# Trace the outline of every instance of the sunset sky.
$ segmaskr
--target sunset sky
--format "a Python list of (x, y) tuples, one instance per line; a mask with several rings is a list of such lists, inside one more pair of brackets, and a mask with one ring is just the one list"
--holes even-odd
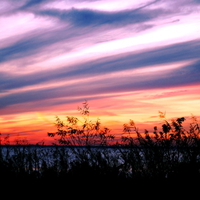
[(120, 135), (123, 129), (123, 124), (132, 118), (143, 132), (143, 127), (148, 128), (160, 123), (159, 111), (165, 112), (168, 119), (179, 117), (200, 116), (200, 0), (75, 0), (1, 0), (0, 9), (0, 131), (3, 135), (10, 134), (11, 138), (21, 137), (29, 139), (32, 143), (48, 139), (47, 132), (56, 130), (54, 124), (56, 114), (62, 119), (67, 115), (78, 115), (77, 107), (87, 100), (90, 106), (91, 116), (95, 119), (100, 118), (102, 123), (111, 128), (113, 133)]

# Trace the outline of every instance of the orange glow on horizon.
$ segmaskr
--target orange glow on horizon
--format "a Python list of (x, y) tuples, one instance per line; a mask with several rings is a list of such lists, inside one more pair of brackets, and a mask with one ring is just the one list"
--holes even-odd
[[(122, 136), (124, 123), (128, 123), (130, 119), (134, 120), (137, 126), (142, 133), (144, 129), (152, 129), (155, 124), (159, 126), (162, 122), (159, 118), (159, 111), (166, 112), (166, 118), (169, 119), (180, 117), (185, 117), (193, 115), (199, 118), (200, 114), (199, 112), (200, 98), (200, 85), (193, 85), (189, 86), (175, 88), (161, 89), (143, 91), (120, 93), (112, 97), (106, 97), (103, 99), (89, 101), (90, 111), (90, 117), (93, 122), (99, 118), (102, 125), (111, 129), (111, 133), (116, 135), (116, 137)], [(60, 117), (64, 122), (66, 116), (77, 116), (81, 121), (81, 116), (76, 108), (79, 106), (81, 107), (83, 102), (76, 103), (53, 107), (50, 111), (35, 111), (27, 113), (26, 112), (22, 113), (5, 115), (1, 115), (0, 120), (2, 135), (10, 134), (11, 142), (17, 138), (24, 138), (28, 139), (30, 143), (36, 143), (42, 141), (49, 143), (53, 142), (52, 138), (48, 138), (47, 132), (55, 132), (56, 128), (54, 124), (56, 115)]]

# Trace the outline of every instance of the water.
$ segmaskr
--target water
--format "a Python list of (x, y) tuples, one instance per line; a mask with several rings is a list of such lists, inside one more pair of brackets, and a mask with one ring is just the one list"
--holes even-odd
[(11, 161), (17, 165), (17, 162), (31, 163), (36, 166), (37, 164), (37, 168), (41, 168), (44, 163), (47, 167), (51, 167), (56, 165), (60, 165), (61, 161), (62, 162), (69, 166), (71, 163), (76, 162), (82, 162), (86, 161), (91, 163), (95, 160), (97, 161), (101, 159), (122, 164), (123, 161), (120, 157), (120, 153), (119, 149), (111, 148), (94, 147), (88, 148), (84, 147), (50, 146), (40, 146), (36, 145), (20, 146), (11, 145), (7, 146), (1, 146), (1, 153), (3, 160)]
[[(1, 157), (5, 163), (13, 168), (18, 169), (22, 168), (30, 172), (34, 171), (41, 172), (46, 169), (55, 169), (58, 171), (66, 171), (74, 167), (79, 166), (84, 166), (86, 163), (86, 166), (99, 167), (99, 169), (107, 169), (111, 167), (113, 169), (118, 170), (118, 173), (126, 174), (126, 176), (131, 176), (135, 174), (138, 174), (154, 176), (158, 174), (163, 174), (163, 176), (167, 176), (168, 174), (173, 173), (176, 168), (177, 170), (181, 163), (190, 163), (190, 153), (192, 152), (187, 149), (182, 149), (180, 150), (176, 148), (165, 149), (163, 148), (154, 149), (148, 148), (124, 148), (116, 147), (118, 148), (104, 147), (89, 147), (91, 148), (84, 147), (50, 146), (39, 146), (35, 145), (21, 146), (14, 146), (10, 145), (8, 146), (1, 146)], [(196, 157), (196, 162), (199, 163), (200, 159), (199, 153)]]

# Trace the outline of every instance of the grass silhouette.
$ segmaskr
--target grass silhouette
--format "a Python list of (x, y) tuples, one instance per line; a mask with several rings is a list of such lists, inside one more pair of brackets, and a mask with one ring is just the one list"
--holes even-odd
[(84, 101), (83, 107), (78, 109), (82, 115), (82, 121), (75, 117), (67, 116), (66, 124), (56, 116), (56, 123), (57, 131), (53, 133), (48, 133), (49, 137), (55, 138), (55, 142), (53, 146), (39, 145), (29, 145), (27, 141), (20, 140), (16, 141), (16, 145), (10, 145), (8, 136), (1, 140), (0, 151), (0, 174), (1, 180), (16, 182), (18, 181), (42, 183), (50, 183), (54, 182), (58, 185), (64, 182), (64, 185), (69, 187), (78, 182), (84, 185), (86, 180), (92, 183), (103, 182), (108, 184), (133, 185), (156, 182), (158, 183), (193, 182), (200, 180), (200, 129), (197, 119), (193, 116), (190, 125), (188, 129), (184, 128), (184, 123), (186, 119), (182, 117), (175, 120), (167, 121), (163, 113), (159, 114), (163, 120), (163, 124), (158, 132), (158, 127), (154, 127), (154, 132), (150, 133), (146, 130), (142, 134), (132, 120), (123, 126), (124, 135), (116, 143), (115, 136), (111, 134), (109, 129), (102, 126), (99, 120), (94, 122), (90, 120), (90, 115), (88, 103)]

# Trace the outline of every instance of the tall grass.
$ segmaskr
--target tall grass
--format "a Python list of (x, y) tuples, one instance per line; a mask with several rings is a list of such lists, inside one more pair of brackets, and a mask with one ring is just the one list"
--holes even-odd
[(192, 116), (189, 128), (184, 128), (185, 118), (181, 117), (174, 120), (168, 121), (162, 112), (161, 115), (163, 123), (160, 129), (155, 126), (152, 134), (146, 130), (142, 134), (131, 119), (129, 123), (123, 125), (124, 134), (117, 142), (115, 137), (111, 134), (109, 129), (101, 125), (100, 120), (94, 122), (90, 120), (88, 103), (86, 101), (79, 110), (83, 116), (83, 120), (73, 117), (67, 116), (66, 122), (61, 121), (59, 117), (56, 118), (57, 131), (53, 133), (48, 133), (48, 136), (55, 138), (55, 142), (53, 146), (37, 145), (29, 145), (27, 141), (16, 141), (16, 145), (10, 145), (8, 136), (1, 140), (0, 151), (0, 175), (3, 180), (11, 179), (38, 180), (65, 180), (65, 183), (70, 183), (72, 180), (111, 181), (129, 182), (134, 183), (140, 181), (154, 180), (159, 181), (172, 181), (177, 180), (181, 181), (196, 180), (200, 180), (200, 128), (196, 118)]
[(125, 155), (125, 161), (127, 156), (129, 156), (132, 164), (133, 175), (139, 168), (140, 172), (140, 175), (145, 177), (154, 178), (171, 179), (175, 178), (184, 179), (195, 179), (199, 178), (200, 162), (200, 129), (196, 118), (192, 116), (192, 122), (190, 125), (189, 130), (187, 130), (183, 127), (183, 123), (186, 119), (182, 117), (183, 118), (178, 118), (169, 122), (165, 119), (162, 127), (162, 131), (158, 132), (158, 128), (154, 126), (154, 131), (151, 135), (147, 130), (142, 134), (139, 132), (133, 121), (130, 121), (130, 123), (124, 125), (124, 132), (130, 134), (131, 130), (135, 132), (137, 136), (136, 139), (130, 136), (122, 137), (123, 145), (129, 148)]

